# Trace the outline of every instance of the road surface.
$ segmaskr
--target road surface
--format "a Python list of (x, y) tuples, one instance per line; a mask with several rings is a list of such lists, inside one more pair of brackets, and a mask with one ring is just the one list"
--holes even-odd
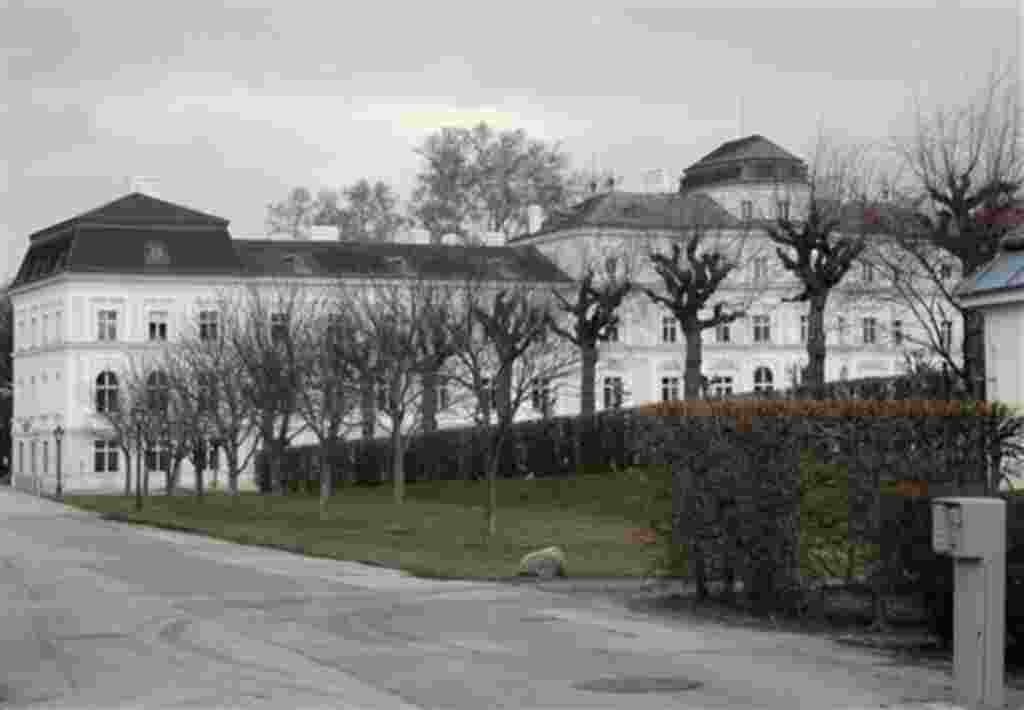
[[(897, 665), (888, 657), (809, 636), (762, 632), (644, 616), (593, 598), (543, 592), (529, 586), (419, 580), (390, 570), (300, 556), (112, 522), (5, 488), (0, 491), (0, 591), (4, 600), (0, 640), (0, 706), (63, 708), (332, 708), (372, 710), (531, 708), (724, 708), (764, 710), (875, 708), (946, 708), (953, 695), (946, 671)], [(1006, 708), (1024, 707), (1024, 692), (1014, 691)]]

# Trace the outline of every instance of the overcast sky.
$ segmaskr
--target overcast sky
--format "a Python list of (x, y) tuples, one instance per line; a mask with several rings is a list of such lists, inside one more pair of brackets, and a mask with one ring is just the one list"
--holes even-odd
[(820, 122), (832, 136), (882, 140), (909, 130), (915, 94), (927, 104), (959, 100), (982, 83), (997, 53), (1006, 61), (1015, 56), (1021, 16), (1015, 1), (856, 3), (714, 3), (714, 10), (681, 0), (643, 3), (644, 8), (602, 0), (527, 2), (251, 2), (102, 0), (45, 3), (0, 0), (0, 50), (8, 75), (0, 90), (0, 255), (8, 255), (0, 276), (16, 270), (30, 232), (116, 198), (130, 175), (155, 176), (162, 197), (226, 217), (235, 235), (262, 234), (266, 203), (282, 198), (293, 185), (341, 187), (363, 177), (386, 180), (407, 197), (419, 164), (412, 148), (440, 125), (468, 125), (483, 119), (500, 128), (524, 128), (533, 136), (561, 142), (576, 166), (615, 170), (627, 189), (641, 189), (643, 171), (663, 167), (673, 176), (725, 140), (757, 132), (805, 157)]

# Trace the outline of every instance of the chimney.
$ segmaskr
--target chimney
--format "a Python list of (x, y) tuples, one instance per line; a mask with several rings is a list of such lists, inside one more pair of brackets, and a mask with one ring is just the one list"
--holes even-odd
[(138, 192), (155, 198), (159, 198), (159, 179), (154, 177), (138, 176), (131, 176), (126, 179), (128, 193), (133, 193)]
[(505, 246), (506, 240), (504, 233), (497, 231), (491, 231), (483, 233), (483, 245), (490, 247), (500, 247)]
[(336, 225), (313, 225), (310, 229), (310, 240), (315, 241), (339, 241), (339, 231)]
[(527, 210), (528, 222), (528, 233), (533, 234), (539, 232), (543, 226), (544, 218), (544, 210), (540, 205), (534, 204), (529, 206)]

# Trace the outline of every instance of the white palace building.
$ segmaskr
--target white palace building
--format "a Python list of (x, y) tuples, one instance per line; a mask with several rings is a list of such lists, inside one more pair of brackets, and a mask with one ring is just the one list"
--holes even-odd
[[(686, 170), (677, 193), (596, 192), (567, 212), (533, 222), (529, 233), (502, 244), (491, 235), (481, 246), (432, 245), (415, 229), (395, 243), (376, 244), (316, 239), (310, 241), (232, 238), (226, 220), (137, 192), (29, 235), (30, 245), (11, 288), (15, 324), (12, 476), (15, 487), (50, 494), (56, 489), (56, 428), (62, 429), (61, 470), (64, 491), (123, 490), (124, 459), (97, 409), (129, 356), (161, 348), (193, 323), (216, 323), (216, 294), (245, 284), (289, 280), (328, 285), (338, 279), (396, 278), (411, 273), (438, 279), (456, 278), (469, 261), (484, 263), (494, 281), (528, 282), (544, 289), (570, 286), (585, 262), (601, 254), (620, 253), (636, 261), (635, 277), (653, 287), (643, 251), (692, 230), (695, 220), (714, 225), (714, 238), (737, 252), (743, 266), (731, 275), (721, 296), (748, 309), (748, 317), (705, 334), (704, 371), (716, 393), (786, 387), (805, 360), (806, 304), (782, 301), (797, 293), (797, 284), (787, 278), (756, 224), (781, 212), (799, 215), (807, 200), (805, 163), (759, 135), (726, 143)], [(683, 335), (670, 315), (637, 293), (626, 304), (616, 338), (602, 346), (598, 368), (597, 406), (608, 408), (682, 396)], [(882, 281), (867, 262), (856, 269), (832, 299), (826, 318), (828, 333), (828, 380), (901, 373), (915, 322), (881, 294)], [(554, 414), (578, 413), (577, 379), (556, 384)], [(441, 428), (467, 423), (468, 412), (442, 411), (437, 418)], [(185, 463), (180, 483), (188, 488), (193, 476)], [(958, 324), (950, 324), (949, 337), (958, 342)], [(540, 416), (528, 407), (523, 418)], [(252, 487), (251, 471), (242, 481)]]

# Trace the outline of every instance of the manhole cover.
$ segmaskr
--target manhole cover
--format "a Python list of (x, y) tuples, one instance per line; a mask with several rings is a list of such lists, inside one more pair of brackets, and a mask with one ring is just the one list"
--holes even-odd
[(644, 677), (627, 677), (605, 678), (577, 683), (572, 686), (577, 689), (596, 692), (621, 693), (677, 692), (694, 690), (702, 687), (703, 683), (680, 677)]

